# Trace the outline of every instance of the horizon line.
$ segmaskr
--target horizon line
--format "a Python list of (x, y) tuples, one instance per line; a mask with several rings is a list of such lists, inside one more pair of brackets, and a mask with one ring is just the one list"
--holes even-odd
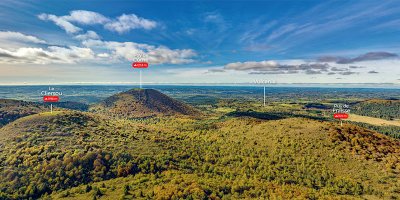
[[(169, 86), (167, 85), (188, 86), (255, 86), (278, 87), (287, 86), (292, 87), (301, 86), (299, 87), (320, 86), (318, 87), (325, 86), (337, 86), (335, 87), (342, 86), (347, 87), (356, 86), (360, 86), (370, 88), (388, 88), (400, 89), (400, 83), (263, 83), (254, 83), (249, 82), (235, 83), (185, 83), (161, 82), (155, 83), (153, 82), (141, 83), (142, 86), (162, 85)], [(0, 86), (48, 86), (52, 85), (65, 86), (118, 86), (141, 85), (137, 82), (61, 82), (59, 83), (51, 83), (53, 84), (45, 83), (14, 83), (0, 84)]]
[[(268, 80), (261, 80), (263, 81), (268, 81), (267, 84), (399, 84), (400, 86), (400, 78), (398, 82), (357, 82), (359, 83), (349, 82), (338, 83), (334, 82), (280, 82)], [(259, 84), (259, 82), (141, 82), (141, 84), (148, 84), (146, 85), (153, 84)], [(119, 81), (101, 82), (87, 82), (78, 81), (74, 82), (56, 82), (51, 85), (60, 84), (64, 84), (62, 85), (71, 84), (140, 84), (140, 82)], [(46, 85), (51, 83), (47, 82), (49, 83), (40, 82), (11, 82), (7, 83), (0, 83), (0, 85)]]

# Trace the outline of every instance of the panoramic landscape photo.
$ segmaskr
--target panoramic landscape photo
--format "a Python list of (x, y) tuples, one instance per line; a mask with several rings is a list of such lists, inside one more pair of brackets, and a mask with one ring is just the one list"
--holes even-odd
[(225, 199), (400, 199), (400, 1), (207, 1), (130, 1), (126, 0), (60, 1), (41, 0), (33, 1), (2, 0), (0, 4), (0, 200), (23, 199), (91, 199)]

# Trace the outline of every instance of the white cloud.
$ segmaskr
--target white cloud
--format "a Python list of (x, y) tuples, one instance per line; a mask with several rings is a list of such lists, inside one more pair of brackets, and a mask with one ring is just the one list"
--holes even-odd
[(40, 48), (34, 48), (28, 47), (20, 48), (14, 51), (11, 51), (0, 48), (0, 63), (15, 64), (24, 64), (28, 63), (39, 64), (62, 63), (75, 63), (80, 62), (85, 60), (89, 60), (94, 58), (94, 54), (92, 50), (88, 48), (83, 48), (72, 46), (67, 48), (63, 47), (51, 46), (46, 49)]
[[(31, 41), (9, 49), (9, 46), (0, 44), (0, 63), (17, 64), (25, 64), (29, 63), (40, 64), (63, 63), (69, 64), (74, 63), (78, 63), (88, 61), (92, 63), (111, 63), (128, 61), (130, 62), (134, 60), (138, 54), (146, 55), (150, 64), (181, 64), (194, 62), (193, 58), (197, 55), (195, 51), (191, 49), (171, 49), (165, 46), (156, 46), (131, 42), (124, 42), (104, 41), (98, 40), (99, 36), (93, 31), (87, 31), (86, 33), (74, 36), (77, 39), (82, 40), (83, 47), (72, 46), (66, 47), (52, 46), (48, 46), (46, 42), (38, 38), (15, 32), (0, 32), (0, 41), (3, 39), (7, 45), (12, 40)], [(41, 46), (33, 45), (37, 43), (44, 45)]]
[(116, 32), (122, 34), (134, 29), (142, 29), (149, 30), (154, 28), (158, 25), (155, 21), (139, 17), (134, 14), (124, 14), (114, 19), (105, 16), (99, 13), (90, 11), (82, 10), (75, 10), (70, 12), (70, 15), (58, 16), (50, 14), (43, 13), (37, 16), (40, 20), (51, 21), (63, 29), (68, 33), (75, 34), (83, 30), (72, 23), (75, 23), (85, 25), (94, 25), (99, 24), (103, 25), (105, 29)]
[(106, 23), (104, 27), (109, 30), (117, 32), (121, 34), (129, 31), (133, 29), (137, 29), (142, 28), (148, 30), (156, 27), (157, 23), (154, 21), (142, 18), (139, 17), (133, 14), (127, 15), (123, 14), (115, 20), (112, 21), (108, 23)]
[(128, 15), (124, 14), (114, 20), (95, 12), (80, 10), (70, 11), (70, 15), (62, 16), (58, 16), (44, 13), (37, 16), (39, 19), (53, 22), (62, 28), (68, 33), (72, 34), (75, 39), (81, 40), (84, 47), (71, 46), (67, 47), (49, 46), (46, 42), (35, 37), (13, 32), (0, 32), (0, 38), (15, 39), (26, 41), (33, 43), (44, 44), (40, 46), (24, 44), (13, 48), (7, 48), (0, 44), (0, 63), (21, 64), (31, 63), (38, 64), (64, 63), (69, 64), (85, 62), (110, 64), (111, 63), (133, 61), (138, 54), (146, 55), (150, 64), (181, 64), (194, 62), (193, 58), (197, 55), (195, 51), (191, 49), (171, 49), (165, 46), (158, 46), (129, 42), (101, 41), (99, 35), (93, 31), (89, 31), (83, 32), (81, 28), (71, 23), (74, 23), (85, 25), (102, 24), (108, 29), (119, 33), (123, 33), (133, 29), (141, 28), (142, 29), (151, 29), (158, 25), (154, 21), (141, 18), (133, 14)]
[(225, 70), (248, 71), (252, 74), (295, 74), (300, 72), (304, 72), (306, 74), (321, 74), (324, 72), (328, 72), (331, 67), (329, 64), (324, 63), (320, 63), (300, 62), (299, 64), (297, 60), (293, 60), (289, 62), (287, 61), (281, 61), (279, 62), (271, 60), (267, 60), (263, 61), (257, 61), (241, 62), (229, 63), (223, 67)]
[(138, 54), (142, 54), (147, 56), (149, 64), (179, 64), (190, 63), (194, 61), (193, 58), (197, 55), (195, 51), (191, 49), (171, 49), (167, 47), (163, 46), (156, 46), (150, 45), (131, 42), (117, 42), (111, 41), (91, 40), (83, 41), (83, 44), (87, 47), (101, 50), (105, 50), (110, 51), (112, 57), (118, 59), (123, 59), (129, 61), (133, 61)]
[(31, 43), (42, 44), (46, 44), (46, 41), (40, 39), (34, 36), (28, 35), (23, 34), (19, 32), (5, 31), (0, 31), (0, 43), (14, 42)]
[(263, 70), (261, 71), (270, 70), (274, 70), (278, 68), (279, 66), (279, 65), (276, 61), (272, 61), (268, 60), (270, 61), (266, 61), (256, 62), (257, 61), (241, 62), (230, 63), (226, 65), (225, 64), (225, 69), (234, 70), (238, 70), (242, 71), (247, 70)]
[(77, 22), (77, 23), (89, 25), (94, 24), (102, 24), (110, 21), (110, 19), (101, 14), (95, 12), (82, 10), (73, 10), (75, 11), (71, 11), (69, 16), (65, 16), (64, 18), (69, 21), (73, 22)]
[(94, 57), (94, 52), (89, 48), (83, 48), (74, 46), (70, 46), (69, 48), (60, 47), (56, 46), (51, 46), (49, 47), (48, 48), (50, 53), (55, 57), (59, 58), (62, 62), (67, 63), (76, 63), (85, 60), (93, 59)]
[(103, 58), (107, 58), (111, 56), (107, 53), (99, 53), (101, 54), (97, 54), (97, 57)]
[[(191, 59), (197, 55), (192, 49), (173, 49), (163, 46), (155, 46), (130, 42), (116, 42), (108, 41), (104, 42), (99, 40), (89, 40), (82, 43), (87, 46), (83, 48), (82, 47), (72, 46), (68, 47), (50, 46), (46, 48), (24, 47), (11, 50), (0, 48), (0, 63), (17, 64), (24, 64), (28, 63), (39, 64), (62, 63), (70, 64), (88, 61), (96, 63), (107, 63), (114, 62), (133, 61), (135, 57), (139, 54), (147, 55), (149, 64), (179, 64), (190, 63), (195, 60)], [(96, 54), (92, 49), (96, 50)]]
[(97, 40), (95, 39), (100, 39), (100, 37), (96, 32), (92, 31), (88, 31), (84, 34), (80, 34), (75, 36), (76, 39), (81, 40), (87, 40), (92, 39)]
[(39, 15), (38, 14), (38, 18), (42, 20), (49, 21), (51, 21), (55, 23), (55, 24), (63, 29), (68, 33), (76, 33), (82, 30), (82, 29), (74, 25), (68, 21), (66, 17), (59, 17), (55, 15), (47, 14), (43, 13)]

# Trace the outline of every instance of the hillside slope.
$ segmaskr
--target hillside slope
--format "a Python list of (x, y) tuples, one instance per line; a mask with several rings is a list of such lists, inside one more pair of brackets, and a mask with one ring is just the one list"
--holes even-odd
[(183, 143), (176, 145), (171, 144), (171, 134), (163, 134), (156, 137), (166, 147), (180, 147), (173, 155), (173, 160), (179, 163), (178, 167), (167, 168), (156, 173), (139, 172), (127, 177), (115, 179), (78, 187), (51, 195), (52, 199), (90, 199), (95, 197), (99, 199), (203, 199), (207, 198), (216, 199), (338, 199), (377, 199), (398, 198), (400, 165), (396, 159), (400, 154), (398, 148), (399, 142), (383, 135), (351, 125), (341, 127), (312, 120), (296, 118), (272, 121), (262, 121), (246, 118), (240, 118), (219, 122), (202, 124), (200, 131), (197, 122), (186, 123), (166, 121), (165, 124), (169, 124), (181, 131), (176, 137), (181, 138), (187, 136)]
[[(48, 112), (50, 109), (50, 104), (39, 103), (35, 102), (29, 102), (17, 100), (5, 99), (0, 99), (0, 127), (20, 118), (23, 117), (43, 112)], [(58, 110), (67, 110), (65, 109), (78, 110), (83, 111), (88, 109), (88, 105), (82, 103), (76, 102), (57, 102), (53, 104), (53, 110), (57, 111)]]
[(243, 117), (235, 117), (216, 120), (198, 120), (174, 117), (151, 118), (140, 121), (130, 120), (110, 120), (90, 113), (74, 112), (57, 112), (52, 115), (48, 113), (29, 116), (18, 120), (0, 129), (0, 183), (0, 198), (36, 198), (48, 194), (54, 199), (114, 199), (118, 198), (133, 199), (198, 199), (281, 198), (285, 199), (328, 198), (341, 197), (345, 199), (357, 198), (381, 199), (398, 198), (399, 184), (399, 141), (377, 133), (352, 125), (345, 125), (341, 127), (336, 124), (301, 118), (293, 118), (268, 121)]
[(28, 102), (16, 100), (6, 99), (0, 99), (0, 127), (17, 119), (26, 116), (38, 113), (47, 110), (44, 106), (38, 103)]
[(93, 112), (109, 115), (116, 117), (139, 118), (156, 116), (179, 115), (194, 115), (199, 113), (195, 109), (183, 103), (173, 99), (162, 93), (152, 89), (133, 89), (131, 90), (114, 95), (106, 99), (100, 103), (91, 107), (90, 110)]
[[(19, 119), (7, 125), (0, 129), (0, 199), (7, 197), (11, 199), (32, 197), (37, 198), (44, 193), (73, 186), (91, 180), (86, 178), (92, 171), (93, 161), (99, 153), (93, 150), (98, 145), (104, 145), (102, 137), (106, 134), (112, 134), (114, 129), (109, 129), (108, 123), (98, 116), (88, 113), (83, 113), (75, 111), (56, 111), (52, 113), (43, 113), (27, 116)], [(79, 170), (75, 169), (71, 171), (70, 161), (81, 166)], [(68, 158), (73, 159), (82, 159), (82, 162), (69, 160), (64, 160)], [(87, 152), (87, 154), (82, 154), (82, 152)]]

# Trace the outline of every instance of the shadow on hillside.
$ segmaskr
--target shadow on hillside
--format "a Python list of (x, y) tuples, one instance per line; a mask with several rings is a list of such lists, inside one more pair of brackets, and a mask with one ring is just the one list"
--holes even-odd
[(226, 114), (226, 116), (235, 117), (250, 117), (259, 119), (270, 120), (277, 120), (286, 118), (275, 114), (267, 113), (252, 111), (235, 111), (230, 113)]
[(260, 112), (250, 110), (248, 111), (236, 111), (226, 114), (226, 116), (233, 117), (250, 117), (258, 119), (269, 120), (278, 120), (288, 118), (304, 118), (316, 120), (326, 121), (329, 120), (323, 117), (311, 116), (302, 114), (298, 114), (281, 112), (272, 113)]

